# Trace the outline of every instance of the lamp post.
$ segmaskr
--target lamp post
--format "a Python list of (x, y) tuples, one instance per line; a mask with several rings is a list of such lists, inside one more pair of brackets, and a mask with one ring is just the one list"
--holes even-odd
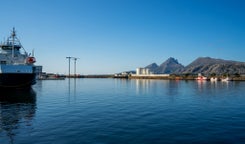
[(76, 63), (77, 59), (78, 59), (80, 58), (73, 57), (74, 63), (74, 78), (76, 78)]
[(70, 77), (70, 59), (73, 57), (66, 57), (68, 60), (69, 65), (68, 68), (69, 73), (68, 74), (69, 79)]

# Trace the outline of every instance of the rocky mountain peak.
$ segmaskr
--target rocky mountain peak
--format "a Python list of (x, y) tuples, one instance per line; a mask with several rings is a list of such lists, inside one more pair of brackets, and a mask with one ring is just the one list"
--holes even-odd
[(146, 68), (149, 68), (153, 73), (160, 74), (166, 74), (166, 73), (168, 74), (176, 72), (178, 72), (184, 68), (184, 66), (179, 63), (178, 60), (172, 57), (170, 57), (159, 66), (155, 63), (149, 64), (151, 65), (146, 66)]
[(236, 61), (219, 59), (208, 57), (200, 57), (195, 60), (191, 63), (185, 67), (181, 64), (178, 61), (178, 60), (172, 57), (170, 57), (159, 66), (155, 63), (149, 65), (145, 67), (148, 68), (154, 73), (157, 74), (174, 74), (172, 73), (179, 74), (187, 73), (198, 74), (196, 73), (210, 74), (214, 73), (219, 74), (229, 73), (230, 74), (238, 73), (241, 74), (245, 74), (245, 62), (240, 62)]
[(209, 74), (213, 73), (220, 74), (227, 73), (231, 74), (238, 73), (244, 73), (245, 71), (245, 64), (244, 62), (240, 62), (228, 60), (219, 59), (207, 57), (199, 57), (187, 66), (185, 68), (182, 72), (183, 73), (200, 73)]
[(169, 65), (176, 64), (180, 64), (177, 59), (176, 59), (172, 57), (168, 58), (165, 62), (160, 65), (160, 66), (163, 65), (167, 65), (165, 64)]

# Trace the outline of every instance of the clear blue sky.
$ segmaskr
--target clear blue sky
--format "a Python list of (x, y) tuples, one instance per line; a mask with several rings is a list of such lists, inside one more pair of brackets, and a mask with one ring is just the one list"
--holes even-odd
[[(84, 74), (100, 74), (115, 73), (130, 70), (134, 70), (138, 67), (142, 67), (154, 62), (160, 65), (164, 61), (170, 57), (177, 58), (182, 65), (187, 65), (198, 57), (202, 57), (206, 56), (231, 60), (241, 61), (245, 62), (245, 0), (10, 0), (2, 0), (0, 12), (0, 42), (9, 35), (11, 28), (15, 27), (18, 35), (25, 49), (30, 53), (34, 48), (38, 66), (43, 64), (43, 70), (47, 72), (60, 73), (68, 74), (68, 61), (65, 56), (72, 56), (80, 58), (77, 62), (77, 73)], [(73, 74), (73, 60), (70, 67)]]

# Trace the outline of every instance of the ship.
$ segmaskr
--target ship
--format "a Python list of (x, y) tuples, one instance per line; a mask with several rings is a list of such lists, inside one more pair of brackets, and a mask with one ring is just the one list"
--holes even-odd
[(24, 48), (21, 44), (20, 40), (17, 38), (15, 28), (13, 28), (13, 29), (10, 36), (5, 41), (0, 44), (0, 89), (14, 88), (15, 89), (29, 88), (36, 83), (36, 68), (34, 64), (36, 60), (34, 56), (34, 52), (28, 54)]

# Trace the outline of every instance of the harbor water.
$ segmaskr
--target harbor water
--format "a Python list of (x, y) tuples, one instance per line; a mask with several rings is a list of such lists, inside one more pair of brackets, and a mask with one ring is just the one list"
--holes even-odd
[(50, 80), (40, 80), (34, 85), (30, 91), (9, 91), (0, 93), (0, 144), (57, 144), (84, 144), (88, 143), (111, 144), (120, 143), (139, 144), (162, 143), (166, 144), (177, 143), (245, 143), (245, 82), (237, 82), (233, 81), (225, 82), (212, 82), (157, 80), (135, 79), (101, 79), (86, 78), (82, 79)]

